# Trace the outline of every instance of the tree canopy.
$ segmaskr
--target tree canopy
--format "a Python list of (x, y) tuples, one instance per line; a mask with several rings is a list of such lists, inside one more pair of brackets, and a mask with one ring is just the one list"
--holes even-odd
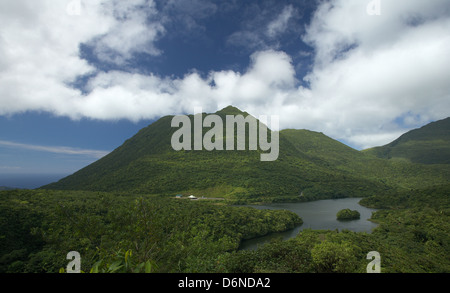
[(336, 216), (338, 220), (351, 220), (358, 219), (360, 218), (360, 214), (357, 210), (343, 209), (339, 211)]

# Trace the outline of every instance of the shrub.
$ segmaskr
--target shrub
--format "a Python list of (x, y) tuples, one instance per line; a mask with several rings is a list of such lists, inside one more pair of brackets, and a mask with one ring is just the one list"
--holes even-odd
[(340, 220), (351, 220), (358, 219), (360, 218), (360, 214), (357, 210), (343, 209), (344, 210), (340, 210), (337, 214), (337, 219)]

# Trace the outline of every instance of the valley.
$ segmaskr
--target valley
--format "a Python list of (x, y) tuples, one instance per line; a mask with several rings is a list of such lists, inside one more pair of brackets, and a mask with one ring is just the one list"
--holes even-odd
[[(366, 256), (369, 251), (378, 251), (382, 258), (381, 273), (432, 272), (450, 272), (450, 262), (447, 256), (450, 251), (450, 166), (447, 154), (450, 127), (447, 119), (405, 134), (392, 144), (364, 151), (357, 151), (321, 133), (306, 130), (284, 129), (279, 132), (279, 155), (276, 161), (260, 161), (261, 150), (193, 150), (173, 150), (170, 139), (177, 130), (171, 126), (172, 116), (166, 116), (144, 128), (108, 155), (59, 181), (31, 190), (0, 190), (1, 241), (0, 246), (0, 272), (64, 272), (69, 250), (81, 252), (83, 272), (135, 272), (190, 273), (197, 272), (236, 273), (365, 272), (367, 264)], [(364, 208), (373, 209), (369, 231), (354, 229), (313, 228), (307, 218), (286, 209), (260, 209), (262, 205), (293, 205), (299, 203), (316, 203), (320, 200), (351, 200), (358, 200)], [(294, 229), (297, 233), (286, 240), (275, 238), (254, 250), (239, 250), (240, 244), (247, 240)], [(230, 105), (214, 114), (223, 118), (227, 115), (250, 115)], [(215, 139), (226, 141), (227, 132), (223, 131), (223, 136)], [(352, 208), (349, 203), (338, 209)], [(188, 115), (192, 123), (195, 115)], [(189, 199), (192, 194), (199, 200)], [(336, 218), (336, 209), (331, 216)]]

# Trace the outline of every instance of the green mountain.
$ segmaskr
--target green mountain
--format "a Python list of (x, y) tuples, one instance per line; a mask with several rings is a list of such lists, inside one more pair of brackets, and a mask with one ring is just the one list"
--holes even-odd
[[(183, 194), (210, 197), (222, 197), (236, 202), (269, 201), (290, 201), (345, 197), (361, 197), (377, 194), (381, 194), (400, 188), (415, 188), (419, 184), (438, 184), (448, 181), (448, 169), (437, 168), (403, 162), (391, 162), (353, 149), (320, 133), (304, 130), (283, 130), (279, 132), (279, 155), (277, 161), (260, 161), (261, 151), (244, 150), (240, 151), (218, 150), (209, 151), (205, 150), (175, 151), (171, 145), (171, 139), (177, 128), (170, 127), (173, 116), (166, 116), (143, 129), (111, 153), (90, 165), (55, 183), (42, 187), (46, 189), (103, 191), (112, 191), (167, 195)], [(225, 121), (226, 115), (249, 115), (236, 108), (230, 106), (215, 113)], [(190, 121), (194, 122), (194, 115), (189, 115)], [(226, 140), (226, 130), (222, 138), (216, 138)], [(211, 128), (204, 128), (204, 134)]]
[(372, 154), (380, 158), (391, 159), (405, 159), (411, 162), (426, 164), (450, 164), (450, 117), (445, 119), (428, 124), (418, 129), (411, 130), (392, 142), (386, 145), (365, 150), (366, 153)]

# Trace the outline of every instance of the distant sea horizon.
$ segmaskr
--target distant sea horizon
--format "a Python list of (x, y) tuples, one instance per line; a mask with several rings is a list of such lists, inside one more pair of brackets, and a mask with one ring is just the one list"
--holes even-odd
[(48, 184), (58, 181), (63, 178), (70, 174), (0, 174), (0, 186), (4, 187), (24, 189), (35, 189)]

